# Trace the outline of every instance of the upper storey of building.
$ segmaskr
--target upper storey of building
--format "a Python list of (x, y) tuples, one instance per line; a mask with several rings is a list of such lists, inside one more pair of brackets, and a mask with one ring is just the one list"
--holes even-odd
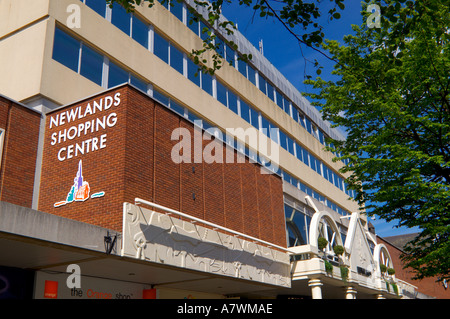
[[(45, 109), (71, 103), (123, 83), (128, 82), (175, 110), (191, 121), (200, 120), (203, 127), (214, 126), (224, 131), (228, 128), (257, 128), (266, 132), (266, 138), (279, 146), (279, 171), (290, 188), (309, 195), (329, 208), (341, 214), (358, 210), (357, 204), (347, 198), (353, 193), (345, 187), (344, 176), (338, 172), (343, 163), (331, 161), (335, 155), (324, 150), (325, 137), (342, 138), (339, 133), (322, 120), (319, 113), (239, 32), (235, 32), (232, 39), (243, 53), (252, 53), (253, 59), (248, 64), (238, 59), (239, 53), (234, 51), (223, 41), (223, 55), (232, 65), (225, 64), (214, 76), (201, 73), (188, 56), (192, 49), (202, 48), (202, 29), (208, 26), (203, 22), (189, 24), (189, 2), (165, 7), (158, 2), (151, 8), (144, 6), (137, 7), (134, 13), (126, 13), (120, 6), (108, 7), (98, 0), (38, 0), (34, 1), (16, 0), (0, 2), (0, 55), (1, 59), (0, 72), (9, 76), (0, 78), (0, 87), (3, 94), (24, 103)], [(239, 141), (233, 146), (240, 149), (250, 157), (255, 156), (248, 147), (243, 148)]]

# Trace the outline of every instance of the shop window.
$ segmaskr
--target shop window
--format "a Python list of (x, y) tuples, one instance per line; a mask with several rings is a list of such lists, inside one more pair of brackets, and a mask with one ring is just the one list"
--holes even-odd
[(57, 61), (76, 72), (78, 72), (78, 68), (80, 47), (80, 41), (73, 38), (59, 28), (55, 28), (55, 33), (53, 51), (53, 59)]

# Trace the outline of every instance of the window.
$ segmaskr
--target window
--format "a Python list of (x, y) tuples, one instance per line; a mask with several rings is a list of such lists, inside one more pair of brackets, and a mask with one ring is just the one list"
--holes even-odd
[(239, 72), (245, 77), (247, 78), (247, 63), (244, 61), (240, 59), (238, 59), (237, 62)]
[(273, 102), (274, 100), (274, 88), (268, 81), (267, 83), (267, 95)]
[(161, 102), (163, 104), (167, 106), (169, 105), (169, 99), (166, 95), (159, 91), (155, 89), (153, 91), (153, 97), (157, 100)]
[(113, 25), (114, 25), (124, 32), (125, 34), (130, 35), (130, 22), (131, 14), (126, 12), (126, 10), (120, 5), (115, 2), (112, 9), (112, 14), (111, 21)]
[(144, 81), (131, 74), (130, 77), (130, 83), (139, 89), (146, 93), (147, 93), (148, 87), (147, 83)]
[(299, 123), (299, 112), (297, 108), (293, 106), (292, 109), (292, 117), (294, 120), (295, 121), (298, 123)]
[(261, 116), (261, 128), (263, 133), (269, 137), (270, 137), (270, 125), (268, 120), (263, 116)]
[(170, 47), (170, 66), (172, 67), (180, 73), (183, 74), (183, 65), (184, 63), (183, 58), (183, 53), (177, 49), (177, 48), (172, 45)]
[(197, 35), (199, 35), (199, 24), (198, 19), (194, 13), (190, 11), (194, 9), (188, 9), (187, 14), (187, 26)]
[(94, 0), (85, 0), (85, 4), (96, 12), (103, 17), (105, 17), (106, 9), (106, 3), (102, 1)]
[(303, 162), (303, 148), (297, 143), (295, 143), (296, 151), (296, 155), (297, 159), (298, 159)]
[(247, 75), (248, 80), (256, 86), (256, 70), (252, 67), (249, 65), (247, 65), (247, 67), (248, 77)]
[(233, 111), (234, 113), (238, 114), (237, 96), (232, 92), (229, 89), (228, 92), (228, 105), (229, 109)]
[(179, 2), (176, 0), (172, 0), (171, 2), (170, 0), (169, 8), (170, 12), (174, 15), (182, 22), (183, 22), (183, 3)]
[(211, 75), (208, 73), (201, 73), (201, 75), (202, 89), (211, 95), (213, 95), (213, 84)]
[(282, 94), (277, 90), (275, 91), (276, 97), (276, 102), (279, 107), (284, 110), (283, 99)]
[(78, 72), (78, 68), (80, 47), (80, 41), (73, 38), (60, 29), (55, 27), (55, 34), (53, 50), (53, 59), (57, 61), (76, 72)]
[(184, 108), (176, 103), (172, 100), (170, 102), (170, 108), (174, 110), (177, 113), (182, 116), (184, 116)]
[(226, 88), (221, 82), (217, 81), (216, 82), (217, 96), (217, 100), (223, 104), (223, 105), (227, 106), (227, 94), (226, 96), (227, 90)]
[(128, 82), (129, 75), (128, 72), (124, 70), (115, 64), (111, 62), (109, 64), (108, 84), (108, 88), (114, 87), (121, 84), (125, 83), (129, 83)]
[(148, 50), (149, 38), (149, 26), (134, 15), (133, 17), (132, 24), (132, 38), (142, 45), (144, 47)]
[(240, 112), (241, 117), (249, 123), (251, 122), (250, 119), (250, 108), (246, 103), (241, 100), (240, 101)]
[(83, 44), (82, 47), (81, 63), (80, 70), (80, 74), (92, 81), (101, 86), (102, 84), (103, 59), (104, 57), (89, 47)]
[(187, 60), (187, 75), (189, 80), (193, 82), (197, 85), (200, 86), (200, 73), (199, 68), (192, 60), (188, 59)]
[(304, 245), (308, 244), (309, 240), (308, 241), (309, 228), (311, 221), (311, 217), (285, 204), (285, 209), (286, 225), (290, 247)]
[(168, 50), (169, 46), (169, 42), (162, 37), (156, 32), (154, 32), (154, 51), (153, 53), (166, 63), (168, 64), (169, 62)]
[(251, 123), (254, 127), (259, 128), (259, 115), (257, 111), (251, 107), (250, 108), (250, 115)]
[(265, 95), (267, 91), (266, 90), (266, 81), (264, 77), (260, 75), (259, 76), (259, 87), (260, 91), (262, 91)]
[(235, 62), (235, 52), (229, 45), (225, 44), (225, 48), (226, 60), (230, 65), (234, 66)]
[(280, 145), (283, 149), (288, 150), (287, 142), (287, 138), (286, 134), (282, 131), (280, 129), (279, 133), (280, 139)]
[(200, 36), (202, 40), (206, 40), (210, 36), (209, 34), (211, 31), (209, 27), (202, 21), (199, 22), (200, 26)]

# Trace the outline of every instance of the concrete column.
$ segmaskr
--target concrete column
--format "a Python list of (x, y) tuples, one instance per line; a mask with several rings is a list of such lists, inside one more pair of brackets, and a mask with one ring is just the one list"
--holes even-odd
[(351, 286), (347, 287), (346, 288), (346, 299), (356, 299), (356, 295), (357, 291), (354, 287), (349, 287)]
[(312, 297), (312, 299), (322, 299), (322, 297), (321, 286), (323, 285), (320, 279), (312, 279), (308, 281), (308, 286), (311, 287)]
[(376, 295), (376, 299), (386, 299), (383, 294), (376, 294), (375, 297)]

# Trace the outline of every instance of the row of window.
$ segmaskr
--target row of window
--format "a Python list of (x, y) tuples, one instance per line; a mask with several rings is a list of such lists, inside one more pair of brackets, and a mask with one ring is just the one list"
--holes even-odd
[[(196, 77), (198, 67), (168, 41), (152, 30), (152, 28), (133, 15), (126, 12), (121, 6), (115, 5), (111, 11), (110, 16), (115, 18), (114, 20), (117, 26), (126, 31), (135, 39), (154, 39), (154, 41), (137, 41), (148, 48), (152, 47), (155, 54), (206, 91), (258, 129), (262, 128), (268, 136), (333, 184), (351, 196), (352, 194), (345, 188), (343, 179), (299, 145), (281, 130), (275, 136), (271, 136), (270, 129), (276, 127), (262, 115), (243, 101), (223, 84), (210, 75), (199, 72)], [(54, 59), (69, 67), (75, 71), (104, 87), (110, 88), (125, 82), (129, 82), (147, 93), (149, 85), (131, 73), (126, 71), (96, 52), (90, 47), (66, 34), (62, 29), (57, 28), (55, 32), (55, 38)], [(298, 187), (309, 194), (313, 194), (314, 198), (323, 201), (323, 196), (302, 186), (303, 184), (297, 183)], [(126, 18), (129, 23), (122, 22)], [(125, 28), (129, 24), (131, 28)], [(89, 1), (85, 0), (89, 6)], [(95, 1), (91, 3), (99, 3)]]
[[(109, 15), (112, 23), (121, 30), (172, 67), (218, 100), (253, 126), (259, 129), (263, 129), (267, 136), (319, 174), (348, 195), (353, 197), (353, 192), (348, 190), (345, 186), (344, 180), (323, 163), (306, 150), (264, 116), (258, 116), (258, 112), (247, 104), (224, 84), (207, 73), (199, 72), (197, 65), (172, 43), (153, 30), (151, 26), (132, 13), (127, 13), (123, 7), (115, 3), (109, 14), (107, 10), (100, 10), (98, 2), (85, 0), (88, 6), (95, 3), (95, 7), (92, 7), (95, 11), (105, 17)], [(189, 20), (191, 13), (184, 4), (174, 0), (170, 6), (165, 1), (167, 8), (191, 28), (200, 37), (207, 26), (201, 20), (197, 22)], [(285, 105), (289, 106), (290, 102), (267, 81), (260, 77), (259, 88), (265, 87), (269, 89), (265, 93), (275, 90), (277, 93), (273, 96), (278, 97), (274, 99), (286, 109)], [(235, 58), (235, 52), (224, 43), (224, 54), (237, 63), (242, 61)], [(310, 121), (302, 121), (305, 127), (312, 132), (312, 125)], [(249, 65), (245, 64), (246, 75), (249, 76)], [(104, 87), (111, 87), (115, 85), (108, 85)], [(270, 132), (274, 128), (279, 130)], [(253, 69), (252, 74), (257, 72)], [(324, 141), (322, 133), (321, 138)]]
[[(296, 105), (291, 101), (265, 77), (252, 66), (241, 58), (239, 54), (228, 45), (218, 35), (215, 40), (218, 44), (218, 53), (225, 58), (226, 61), (232, 65), (245, 77), (274, 102), (292, 118), (301, 125), (323, 145), (327, 145), (325, 139), (325, 133), (310, 121)], [(186, 4), (175, 1), (160, 0), (161, 4), (187, 26), (197, 35), (204, 40), (208, 32), (214, 32), (206, 24), (203, 20), (193, 21), (193, 15)], [(344, 160), (344, 163), (348, 164), (348, 160)]]

